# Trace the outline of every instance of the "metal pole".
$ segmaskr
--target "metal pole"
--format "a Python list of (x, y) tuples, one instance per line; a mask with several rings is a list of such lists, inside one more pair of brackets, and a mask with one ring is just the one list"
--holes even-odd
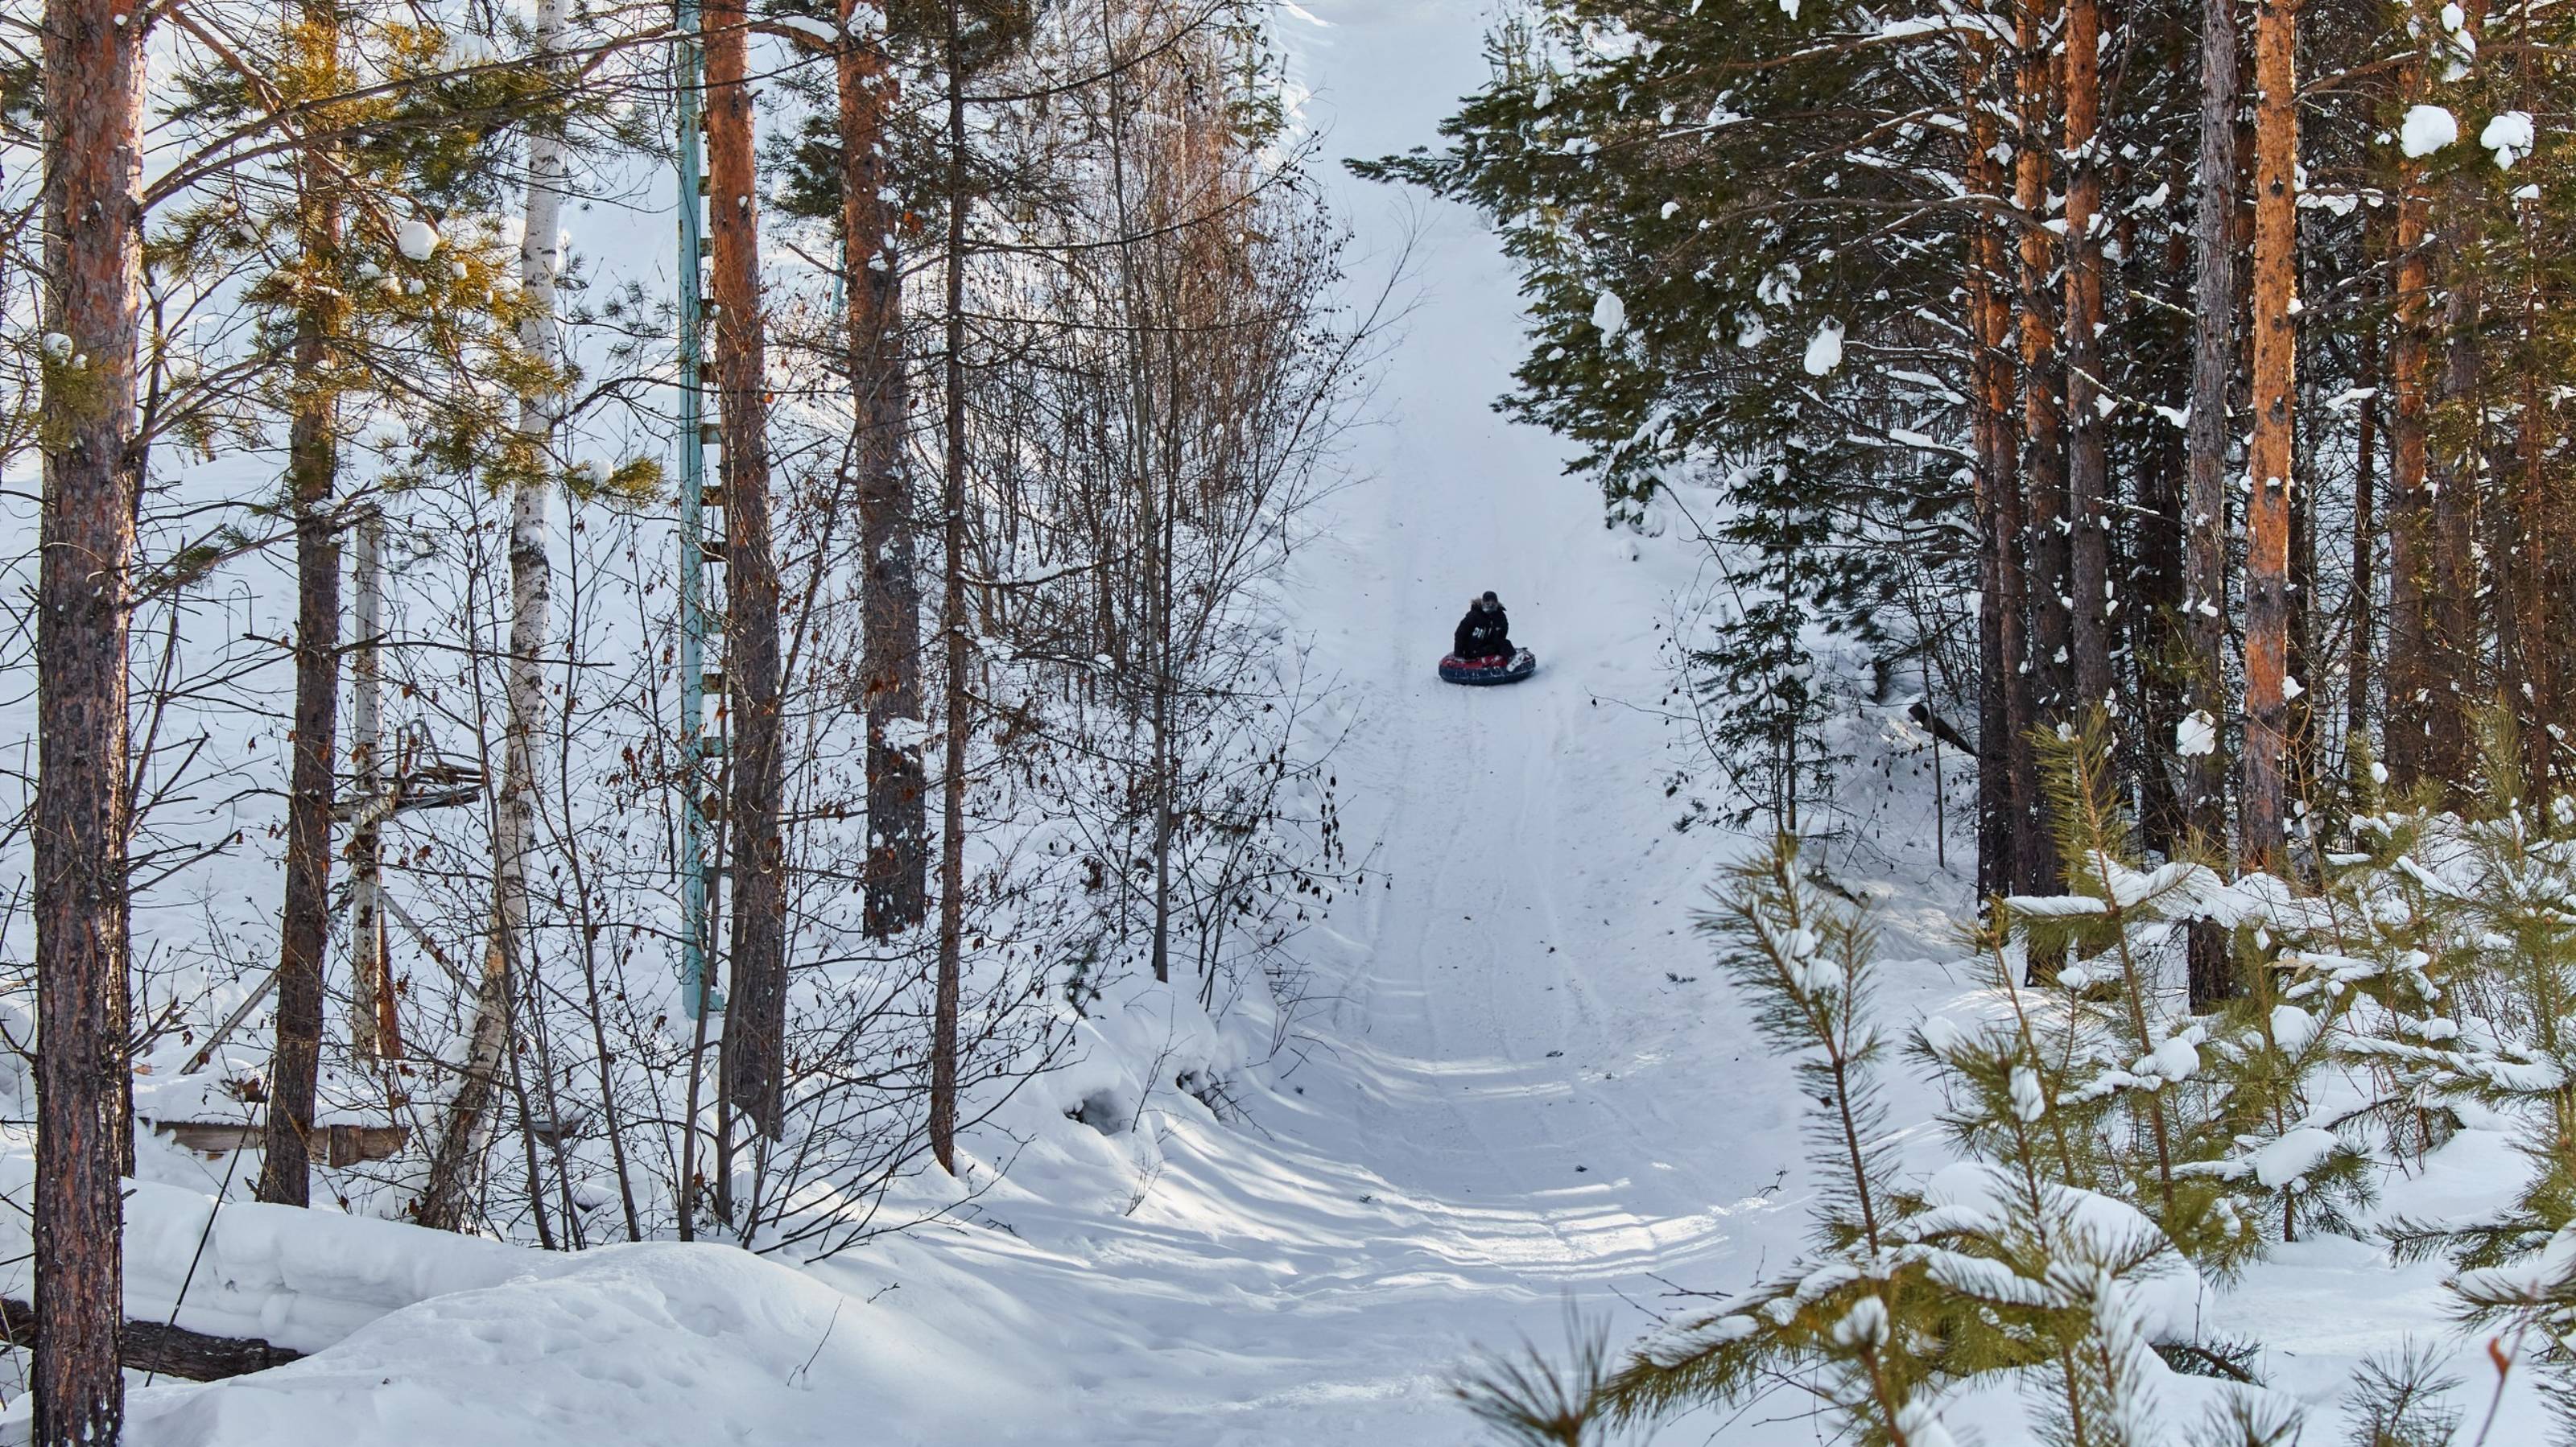
[(691, 1019), (723, 1010), (723, 1000), (714, 987), (708, 930), (713, 879), (704, 806), (709, 789), (704, 765), (714, 752), (705, 727), (703, 669), (707, 623), (704, 601), (703, 519), (706, 435), (701, 260), (705, 253), (701, 113), (703, 78), (700, 11), (697, 0), (675, 0), (679, 247), (678, 286), (680, 373), (679, 482), (679, 743), (685, 769), (679, 866), (683, 909), (681, 980), (684, 1007)]

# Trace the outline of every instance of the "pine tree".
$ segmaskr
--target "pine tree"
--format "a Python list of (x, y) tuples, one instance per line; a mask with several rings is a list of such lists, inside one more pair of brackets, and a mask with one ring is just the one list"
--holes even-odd
[(123, 1312), (119, 1141), (126, 1135), (128, 739), (127, 627), (139, 456), (136, 423), (138, 321), (143, 300), (140, 242), (146, 27), (123, 0), (48, 0), (43, 28), (45, 297), (42, 374), (44, 491), (37, 598), (38, 773), (32, 833), (38, 1010), (45, 1025), (35, 1066), (38, 1112), (33, 1212), (35, 1324), (45, 1347), (34, 1362), (35, 1441), (48, 1447), (116, 1442), (125, 1415), (118, 1338)]

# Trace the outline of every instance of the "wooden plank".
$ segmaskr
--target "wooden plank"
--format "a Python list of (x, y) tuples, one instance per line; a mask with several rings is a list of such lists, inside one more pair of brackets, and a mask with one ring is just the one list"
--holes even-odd
[[(315, 1128), (317, 1155), (333, 1168), (388, 1159), (400, 1151), (408, 1139), (408, 1127), (396, 1125), (379, 1126), (340, 1123)], [(217, 1155), (264, 1145), (264, 1125), (231, 1121), (164, 1121), (147, 1121), (152, 1130), (191, 1150)]]

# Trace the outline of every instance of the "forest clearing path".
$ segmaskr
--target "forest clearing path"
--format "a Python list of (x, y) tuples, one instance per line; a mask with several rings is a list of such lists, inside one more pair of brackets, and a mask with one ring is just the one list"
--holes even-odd
[[(1799, 1228), (1775, 1191), (1797, 1148), (1787, 1089), (1733, 1062), (1757, 1054), (1687, 927), (1702, 884), (1733, 843), (1675, 831), (1659, 782), (1668, 733), (1651, 707), (1666, 687), (1659, 633), (1677, 577), (1602, 523), (1598, 495), (1563, 472), (1557, 440), (1492, 412), (1521, 346), (1512, 274), (1489, 234), (1466, 210), (1351, 180), (1334, 165), (1337, 209), (1355, 227), (1355, 291), (1366, 293), (1402, 255), (1411, 309), (1385, 356), (1374, 422), (1353, 439), (1356, 477), (1289, 580), (1297, 626), (1344, 692), (1354, 727), (1333, 764), (1349, 838), (1383, 876), (1343, 899), (1305, 948), (1319, 1000), (1311, 1059), (1254, 1106), (1252, 1132), (1173, 1131), (1162, 1177), (1111, 1237), (1089, 1232), (1084, 1266), (1129, 1264), (1160, 1303), (1231, 1298), (1223, 1313), (1186, 1312), (1171, 1334), (1210, 1357), (1194, 1381), (1149, 1362), (1104, 1360), (1092, 1383), (1123, 1403), (1085, 1441), (1469, 1443), (1478, 1431), (1446, 1390), (1462, 1363), (1525, 1338), (1555, 1345), (1569, 1308), (1631, 1336), (1669, 1284), (1741, 1284), (1764, 1252), (1777, 1258)], [(1480, 80), (1483, 15), (1473, 0), (1313, 0), (1283, 23), (1333, 156), (1365, 156), (1429, 142), (1448, 103)], [(1471, 593), (1498, 590), (1541, 670), (1527, 683), (1483, 690), (1441, 684), (1433, 667)]]

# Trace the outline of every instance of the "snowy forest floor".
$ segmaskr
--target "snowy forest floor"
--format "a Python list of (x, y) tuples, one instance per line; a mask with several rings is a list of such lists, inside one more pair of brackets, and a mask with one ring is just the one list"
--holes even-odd
[[(1762, 1050), (1689, 927), (1704, 884), (1743, 841), (1674, 827), (1660, 631), (1695, 565), (1689, 547), (1603, 528), (1591, 490), (1562, 476), (1558, 445), (1489, 411), (1519, 350), (1513, 276), (1472, 216), (1335, 177), (1365, 283), (1405, 248), (1419, 301), (1388, 355), (1374, 423), (1354, 440), (1355, 481), (1289, 583), (1319, 661), (1344, 683), (1354, 731), (1334, 763), (1351, 833), (1381, 873), (1303, 942), (1314, 995), (1301, 1043), (1239, 1086), (1242, 1120), (1153, 1119), (1162, 1166), (1121, 1205), (1018, 1177), (977, 1203), (968, 1220), (881, 1240), (802, 1273), (720, 1249), (652, 1245), (598, 1251), (393, 1313), (303, 1364), (213, 1388), (159, 1386), (137, 1396), (134, 1441), (150, 1444), (941, 1442), (1454, 1444), (1480, 1438), (1447, 1389), (1462, 1361), (1524, 1339), (1560, 1346), (1569, 1310), (1630, 1339), (1680, 1289), (1729, 1291), (1786, 1262), (1806, 1235), (1796, 1089)], [(1283, 20), (1333, 155), (1367, 156), (1430, 142), (1437, 117), (1481, 76), (1476, 0), (1309, 0)], [(2311, 1402), (2330, 1403), (2361, 1353), (2442, 1327), (2437, 1270), (2392, 1271), (2374, 1246), (2336, 1239), (2292, 1248), (2216, 1304), (2215, 1336), (2262, 1342), (2264, 1370)], [(1934, 866), (1931, 790), (1908, 727), (1865, 712), (1857, 793), (1870, 798), (1837, 875), (1882, 902), (1889, 957), (1887, 1018), (1898, 1026), (1959, 997), (1946, 921), (1969, 902), (1962, 829), (1946, 871)], [(1499, 590), (1542, 671), (1510, 690), (1451, 689), (1431, 669), (1471, 591)], [(2469, 1131), (2396, 1204), (2443, 1211), (2510, 1178), (2494, 1135)], [(1728, 1442), (1813, 1441), (1819, 1428), (1785, 1395), (1725, 1430)], [(1933, 1102), (1898, 1094), (1899, 1124), (1919, 1132)], [(1700, 1442), (1723, 1424), (1694, 1420), (1657, 1440)]]

